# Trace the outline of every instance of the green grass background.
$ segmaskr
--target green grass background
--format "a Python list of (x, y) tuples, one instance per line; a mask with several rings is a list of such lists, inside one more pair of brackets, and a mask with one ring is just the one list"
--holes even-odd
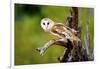
[[(40, 56), (38, 52), (35, 49), (39, 47), (41, 47), (47, 42), (52, 39), (56, 39), (57, 37), (54, 36), (43, 31), (43, 30), (40, 25), (40, 22), (42, 18), (47, 17), (55, 21), (56, 22), (60, 22), (65, 23), (66, 21), (66, 17), (70, 15), (70, 11), (71, 7), (57, 6), (38, 5), (24, 4), (15, 4), (14, 6), (15, 8), (14, 10), (15, 14), (14, 12), (15, 21), (14, 19), (15, 23), (14, 22), (15, 29), (14, 29), (15, 34), (14, 39), (15, 37), (15, 41), (14, 45), (15, 44), (14, 48), (15, 52), (14, 51), (15, 55), (14, 53), (15, 60), (13, 61), (15, 61), (15, 65), (20, 65), (33, 64), (37, 64), (52, 63), (56, 63), (60, 62), (56, 59), (61, 55), (62, 55), (62, 54), (64, 50), (64, 48), (60, 46), (56, 45), (51, 46), (46, 52), (44, 55), (45, 56)], [(83, 47), (84, 45), (84, 37), (86, 34), (86, 25), (89, 20), (90, 30), (90, 44), (92, 49), (94, 45), (94, 9), (92, 8), (82, 8), (80, 7), (78, 11), (79, 11), (79, 23), (82, 23), (82, 37)]]

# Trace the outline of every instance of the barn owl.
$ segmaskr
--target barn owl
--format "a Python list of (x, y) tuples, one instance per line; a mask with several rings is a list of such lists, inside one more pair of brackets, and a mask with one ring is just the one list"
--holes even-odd
[[(74, 46), (73, 40), (74, 41), (79, 42), (80, 40), (76, 35), (77, 31), (73, 30), (75, 29), (70, 28), (62, 23), (56, 23), (52, 20), (48, 18), (43, 18), (41, 21), (41, 26), (45, 32), (47, 32), (53, 35), (59, 37), (57, 38), (61, 38), (57, 41), (66, 41), (68, 39), (71, 41)], [(56, 41), (52, 40), (47, 43), (42, 47), (36, 49), (38, 52), (39, 50), (39, 52), (42, 57), (44, 53), (48, 48), (50, 46)]]
[(41, 26), (45, 32), (47, 32), (53, 35), (58, 37), (59, 38), (68, 39), (72, 41), (72, 42), (75, 41), (80, 41), (80, 40), (74, 33), (78, 32), (77, 31), (68, 27), (69, 26), (66, 26), (62, 23), (56, 23), (52, 20), (48, 18), (43, 18), (41, 21)]

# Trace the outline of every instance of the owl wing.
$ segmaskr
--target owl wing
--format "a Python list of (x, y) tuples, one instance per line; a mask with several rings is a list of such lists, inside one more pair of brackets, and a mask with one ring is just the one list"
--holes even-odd
[(66, 29), (62, 24), (58, 24), (58, 23), (54, 25), (51, 30), (52, 33), (57, 34), (60, 36), (65, 37), (65, 34), (61, 33), (66, 31)]
[(52, 27), (51, 32), (52, 34), (57, 36), (61, 38), (65, 38), (73, 40), (75, 40), (80, 39), (78, 37), (73, 34), (73, 31), (72, 33), (70, 28), (65, 26), (65, 25), (61, 23), (58, 23), (56, 24)]
[(75, 34), (75, 35), (79, 32), (67, 26), (65, 27), (74, 34)]

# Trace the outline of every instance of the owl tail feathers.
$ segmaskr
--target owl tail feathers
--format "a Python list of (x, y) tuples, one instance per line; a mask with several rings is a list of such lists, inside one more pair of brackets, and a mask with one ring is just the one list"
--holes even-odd
[(72, 38), (74, 39), (72, 40), (79, 42), (81, 42), (81, 40), (76, 36)]
[(82, 42), (81, 41), (78, 37), (77, 40), (78, 42)]
[(41, 56), (43, 56), (45, 51), (44, 48), (40, 47), (42, 48), (37, 48), (36, 50), (38, 51)]

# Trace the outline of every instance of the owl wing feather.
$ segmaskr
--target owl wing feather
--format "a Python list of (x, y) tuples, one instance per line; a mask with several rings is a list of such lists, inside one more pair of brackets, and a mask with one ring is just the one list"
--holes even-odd
[(65, 25), (61, 23), (57, 23), (52, 27), (51, 31), (53, 34), (54, 35), (55, 35), (61, 38), (66, 38), (72, 40), (78, 40), (80, 39), (76, 36), (75, 35), (71, 30), (70, 28), (65, 26)]

